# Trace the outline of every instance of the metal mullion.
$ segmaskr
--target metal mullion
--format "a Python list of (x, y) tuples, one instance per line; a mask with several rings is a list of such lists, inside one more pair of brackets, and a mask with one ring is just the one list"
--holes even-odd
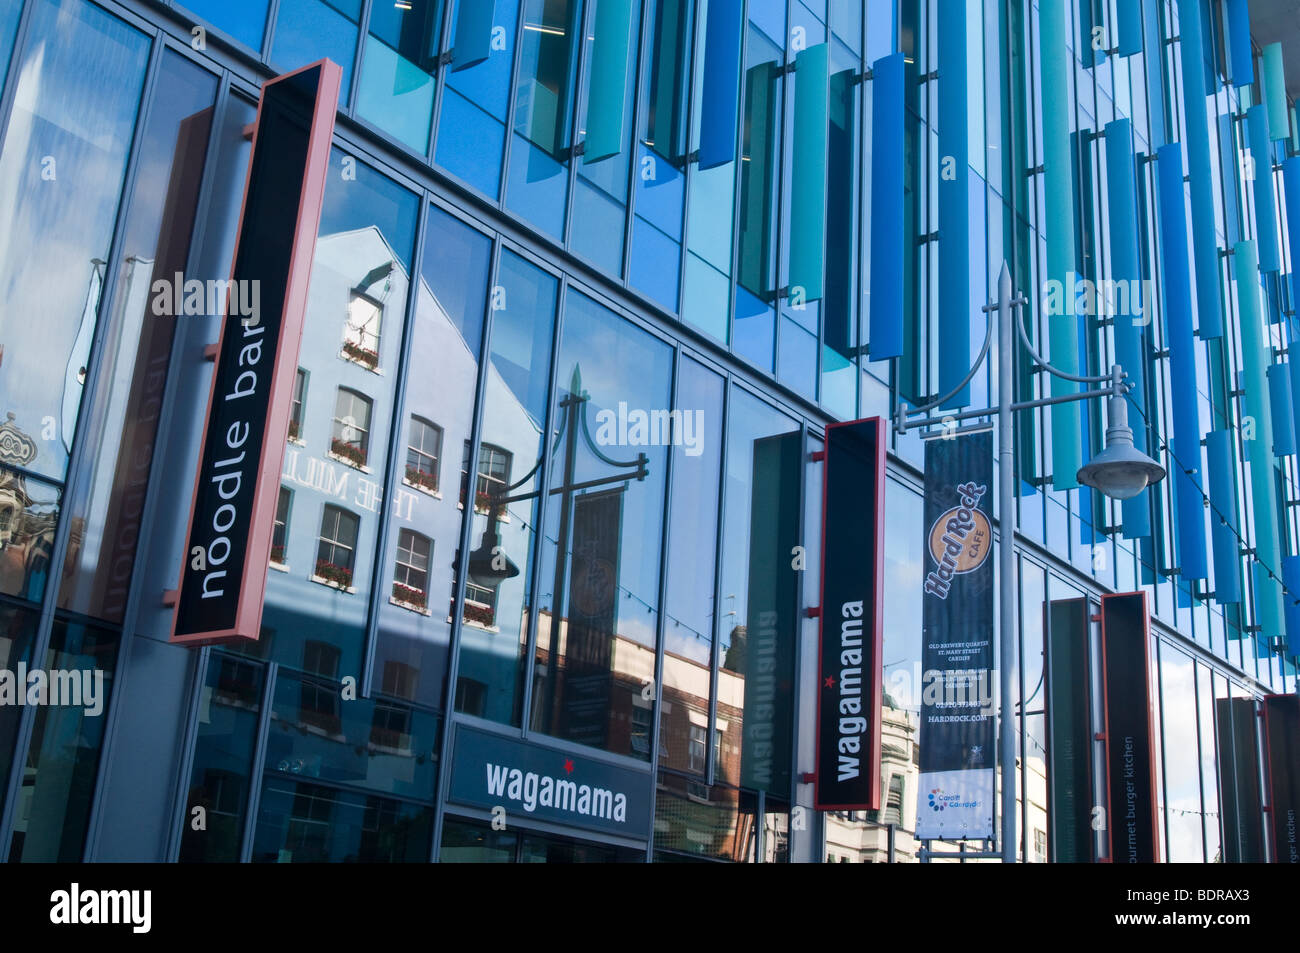
[(630, 268), (632, 257), (632, 239), (635, 226), (635, 211), (640, 161), (638, 157), (638, 148), (640, 144), (640, 120), (642, 112), (641, 93), (642, 81), (648, 78), (653, 59), (648, 53), (652, 44), (653, 19), (646, 16), (650, 6), (643, 1), (640, 6), (640, 27), (638, 39), (632, 94), (632, 118), (626, 200), (624, 243), (620, 275), (624, 287), (630, 287)]
[[(543, 549), (545, 542), (546, 518), (551, 486), (550, 470), (551, 438), (555, 428), (558, 408), (559, 369), (560, 353), (569, 286), (567, 275), (560, 274), (559, 278), (548, 377), (547, 404), (541, 453), (542, 457), (537, 478), (538, 494), (538, 509), (533, 547), (534, 556), (529, 578), (528, 625), (524, 664), (524, 682), (521, 701), (522, 707), (520, 722), (521, 735), (526, 741), (532, 734), (530, 723), (539, 613), (538, 600)], [(562, 593), (553, 594), (551, 645), (551, 659), (557, 659), (555, 648), (558, 641)], [(556, 557), (557, 565), (567, 555), (560, 551), (557, 539)], [(553, 737), (540, 732), (545, 737)]]
[[(646, 846), (647, 862), (653, 861), (655, 815), (662, 714), (663, 665), (666, 648), (667, 578), (672, 526), (672, 499), (674, 472), (674, 455), (670, 446), (665, 455), (665, 480), (662, 531), (660, 539), (658, 601), (654, 680), (655, 703), (652, 716), (649, 785), (649, 827)], [(680, 374), (683, 357), (682, 348), (674, 347), (670, 393), (671, 407), (680, 407)]]
[[(728, 302), (727, 327), (725, 346), (729, 352), (733, 349), (738, 279), (740, 209), (743, 177), (742, 162), (744, 125), (742, 110), (746, 107), (744, 78), (747, 62), (747, 38), (749, 23), (749, 0), (744, 0), (741, 23), (740, 75), (736, 77), (737, 119), (733, 142), (733, 160), (732, 217), (730, 231), (730, 258), (728, 279)], [(776, 353), (774, 340), (771, 377), (776, 377)], [(779, 330), (779, 308), (775, 327)], [(786, 43), (783, 37), (783, 58)], [(777, 259), (779, 279), (779, 253)], [(777, 212), (778, 221), (780, 217), (778, 207)]]
[[(116, 216), (98, 301), (77, 423), (61, 489), (50, 568), (63, 567), (70, 542), (69, 503), (76, 500), (82, 481), (93, 481), (95, 475), (81, 472), (86, 459), (87, 423), (93, 418), (104, 353), (110, 342), (105, 340), (111, 324), (112, 307), (118, 296), (114, 292), (121, 269), (120, 261), (141, 161), (142, 139), (150, 119), (152, 98), (157, 86), (163, 45), (153, 36), (140, 92), (130, 148), (116, 206)], [(0, 807), (0, 862), (8, 862), (17, 797), (20, 793), (36, 716), (35, 709), (26, 705), (20, 713), (4, 802)], [(62, 581), (61, 574), (53, 573), (47, 577), (31, 656), (32, 666), (43, 667), (51, 643), (55, 612)], [(120, 626), (104, 625), (106, 629), (116, 628), (119, 633), (116, 664), (120, 664), (125, 638)]]
[(369, 24), (373, 0), (367, 0), (362, 5), (358, 26), (358, 32), (354, 55), (354, 62), (346, 107), (339, 110), (346, 116), (357, 119), (356, 106), (364, 64), (364, 57), (366, 42), (369, 35)]
[(421, 193), (419, 197), (421, 207), (417, 215), (416, 239), (412, 253), (411, 281), (408, 288), (393, 397), (387, 466), (380, 503), (378, 531), (376, 535), (372, 580), (364, 645), (361, 678), (361, 696), (368, 699), (373, 693), (374, 668), (379, 632), (379, 616), (385, 601), (383, 595), (388, 586), (386, 569), (392, 526), (395, 519), (394, 496), (398, 484), (396, 476), (404, 447), (401, 438), (403, 420), (407, 417), (406, 397), (410, 368), (410, 356), (415, 330), (418, 289), (425, 246), (429, 204)]
[(278, 22), (278, 16), (281, 0), (269, 0), (269, 5), (264, 26), (262, 45), (259, 54), (259, 60), (263, 65), (270, 66), (272, 45), (274, 41), (275, 27)]
[(504, 211), (509, 180), (509, 172), (514, 144), (514, 129), (517, 101), (517, 91), (520, 71), (522, 67), (522, 50), (527, 11), (524, 0), (514, 0), (517, 5), (516, 40), (508, 90), (506, 125), (503, 131), (503, 147), (499, 182), (495, 204)]
[(0, 152), (5, 142), (18, 83), (15, 77), (15, 69), (20, 65), (23, 52), (31, 30), (31, 22), (36, 4), (35, 0), (26, 2), (20, 14), (4, 78), (3, 87), (0, 91)]
[[(585, 50), (588, 28), (594, 31), (595, 1), (573, 0), (584, 4), (579, 19), (579, 29), (573, 41), (578, 44), (576, 65), (574, 69), (573, 94), (570, 106), (571, 114), (567, 123), (570, 134), (566, 148), (568, 152), (568, 162), (564, 217), (561, 229), (560, 244), (568, 250), (570, 244), (579, 158), (575, 152), (578, 142), (579, 100), (589, 64)], [(588, 90), (588, 104), (591, 90)]]
[(715, 782), (717, 772), (714, 737), (716, 731), (720, 654), (719, 646), (721, 625), (720, 619), (723, 545), (725, 534), (728, 444), (727, 440), (732, 389), (732, 374), (723, 371), (722, 437), (720, 451), (720, 467), (718, 493), (718, 518), (714, 536), (714, 568), (711, 646), (708, 733), (706, 740), (706, 784), (712, 787)]
[(246, 818), (241, 840), (239, 862), (246, 863), (250, 861), (256, 830), (265, 770), (264, 765), (270, 723), (278, 676), (279, 663), (268, 661), (265, 665), (263, 691), (258, 721), (257, 732), (250, 769), (249, 793), (245, 808)]
[(439, 46), (439, 58), (436, 65), (434, 79), (435, 83), (430, 132), (425, 164), (432, 167), (436, 150), (442, 102), (446, 85), (446, 76), (451, 70), (451, 62), (446, 60), (446, 54), (453, 50), (448, 44), (453, 41), (453, 27), (452, 16), (455, 4), (454, 0), (446, 0), (443, 16), (441, 40)]
[[(119, 706), (113, 703), (129, 678), (128, 651), (120, 651), (113, 677), (113, 684), (94, 789), (83, 857), (86, 862), (93, 861), (102, 827), (101, 790), (108, 776), (111, 750), (116, 741), (120, 715)], [(219, 147), (218, 120), (224, 114), (231, 97), (227, 70), (214, 75), (217, 86), (211, 109), (213, 119), (210, 126), (186, 259), (187, 268), (196, 255), (195, 241), (212, 198), (215, 162)], [(183, 335), (173, 334), (162, 398), (163, 402), (153, 443), (154, 455), (165, 442), (165, 420), (169, 419), (174, 387), (173, 380), (179, 369)], [(146, 572), (139, 571), (142, 544), (137, 546), (136, 566), (133, 570), (122, 625), (122, 649), (128, 649), (135, 636)], [(140, 540), (151, 540), (164, 468), (151, 463), (140, 524)], [(195, 711), (191, 711), (180, 749), (182, 768), (176, 783), (189, 776)], [(178, 55), (166, 34), (159, 34), (162, 55)], [(175, 860), (173, 848), (179, 851), (179, 840), (173, 844), (175, 829), (168, 831), (167, 855), (169, 860)], [(173, 814), (177, 803), (184, 803), (183, 788), (178, 787), (173, 793)], [(208, 655), (203, 651), (199, 669), (202, 673)], [(188, 703), (191, 709), (198, 690), (194, 688)]]
[[(473, 514), (467, 493), (466, 507), (463, 512), (452, 597), (452, 623), (449, 634), (447, 667), (443, 697), (440, 747), (437, 753), (438, 773), (435, 789), (433, 832), (429, 855), (431, 862), (438, 862), (450, 780), (450, 764), (446, 755), (451, 747), (455, 708), (455, 696), (458, 677), (460, 638), (463, 627), (462, 617), (468, 567), (468, 553), (472, 537)], [(476, 478), (478, 449), (481, 443), (483, 422), (486, 412), (486, 387), (491, 361), (491, 336), (494, 324), (492, 307), (493, 291), (499, 280), (499, 269), (503, 245), (500, 235), (493, 235), (488, 291), (483, 307), (483, 323), (480, 339), (481, 348), (476, 376), (475, 395), (470, 423), (470, 467), (466, 479)]]
[(698, 164), (691, 160), (691, 146), (695, 136), (694, 103), (696, 93), (702, 96), (702, 88), (697, 90), (694, 83), (701, 16), (700, 12), (701, 0), (691, 0), (691, 23), (690, 52), (687, 81), (685, 150), (686, 154), (681, 172), (683, 177), (683, 197), (681, 218), (681, 238), (680, 242), (676, 316), (681, 323), (686, 324), (684, 315), (686, 275), (689, 259), (689, 234), (692, 185), (699, 173)]
[[(185, 708), (186, 713), (182, 731), (178, 769), (172, 780), (171, 822), (167, 826), (163, 861), (169, 863), (178, 862), (181, 847), (183, 826), (188, 820), (188, 804), (187, 791), (193, 768), (198, 731), (199, 708), (208, 668), (214, 653), (212, 646), (203, 646), (193, 656), (195, 663), (191, 673), (189, 691)], [(89, 862), (93, 860), (89, 850), (83, 860)]]

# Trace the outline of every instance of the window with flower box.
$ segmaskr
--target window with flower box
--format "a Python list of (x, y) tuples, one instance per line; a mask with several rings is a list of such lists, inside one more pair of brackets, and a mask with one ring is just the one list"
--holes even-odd
[(315, 577), (343, 589), (349, 589), (352, 585), (355, 555), (359, 528), (359, 516), (334, 505), (325, 505), (319, 539)]
[(372, 403), (369, 398), (353, 390), (340, 387), (337, 394), (331, 452), (337, 457), (358, 468), (366, 466), (368, 452)]
[(424, 611), (427, 605), (428, 574), (432, 543), (429, 538), (408, 529), (402, 529), (399, 533), (397, 549), (395, 576), (393, 586), (393, 597), (395, 601)]
[(342, 350), (342, 357), (373, 371), (379, 367), (379, 336), (384, 304), (355, 288), (350, 295), (348, 316)]
[[(493, 498), (503, 498), (510, 483), (511, 453), (496, 446), (486, 443), (481, 445), (475, 486), (474, 510), (480, 513), (488, 512)], [(469, 445), (467, 441), (462, 460), (462, 472), (461, 503), (464, 504), (468, 481)], [(499, 515), (504, 518), (505, 512), (504, 507)]]
[(411, 420), (405, 474), (405, 482), (431, 493), (437, 493), (439, 489), (439, 464), (441, 453), (443, 431), (438, 426), (418, 416), (412, 416)]

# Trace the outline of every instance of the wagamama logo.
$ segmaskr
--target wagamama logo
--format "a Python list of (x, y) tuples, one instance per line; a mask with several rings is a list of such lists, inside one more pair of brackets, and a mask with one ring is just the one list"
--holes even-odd
[(626, 823), (627, 799), (624, 793), (578, 783), (567, 778), (558, 778), (487, 763), (486, 768), (487, 791), (491, 797), (503, 797), (519, 803), (527, 813), (532, 813), (538, 806), (585, 816), (596, 817), (621, 823)]
[(960, 505), (949, 509), (932, 524), (928, 536), (929, 550), (938, 567), (927, 575), (924, 590), (946, 601), (954, 575), (973, 572), (984, 563), (991, 547), (991, 530), (987, 516), (978, 508), (979, 502), (987, 491), (987, 487), (969, 481), (955, 488), (960, 495)]

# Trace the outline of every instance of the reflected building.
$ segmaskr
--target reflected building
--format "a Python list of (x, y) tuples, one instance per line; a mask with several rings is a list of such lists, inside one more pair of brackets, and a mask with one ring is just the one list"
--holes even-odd
[[(1132, 363), (1148, 402), (1129, 419), (1171, 473), (1182, 473), (1163, 421), (1189, 406), (1217, 437), (1191, 452), (1231, 490), (1168, 479), (1126, 505), (1065, 484), (1055, 451), (1072, 443), (1045, 413), (1018, 419), (1016, 504), (1018, 821), (1025, 861), (1083, 858), (1062, 832), (1094, 792), (1051, 785), (1070, 749), (1048, 724), (1050, 605), (1142, 590), (1150, 607), (1156, 815), (1164, 860), (1243, 861), (1267, 856), (1253, 714), (1262, 696), (1296, 692), (1295, 636), (1269, 614), (1271, 530), (1279, 562), (1300, 552), (1295, 448), (1278, 438), (1265, 459), (1225, 435), (1268, 410), (1282, 439), (1291, 397), (1248, 385), (1294, 343), (1296, 118), (1263, 69), (1267, 16), (1243, 45), (1242, 5), (1143, 4), (1136, 37), (1103, 10), (1104, 56), (1071, 38), (1083, 4), (965, 4), (968, 69), (946, 79), (937, 36), (953, 37), (936, 0), (635, 0), (625, 34), (597, 28), (605, 0), (220, 3), (216, 0), (23, 0), (0, 5), (0, 669), (41, 663), (106, 676), (107, 709), (0, 706), (0, 859), (193, 862), (952, 862), (989, 845), (918, 841), (923, 586), (926, 573), (923, 440), (889, 431), (883, 507), (880, 804), (842, 814), (814, 805), (823, 526), (870, 499), (822, 500), (827, 427), (923, 404), (939, 394), (949, 354), (977, 353), (981, 313), (1004, 257), (1027, 298), (1026, 333), (1039, 347), (1051, 328), (1037, 295), (1067, 233), (1082, 278), (1111, 280), (1121, 222), (1134, 221), (1134, 270), (1158, 284)], [(296, 353), (272, 510), (259, 637), (195, 648), (170, 641), (214, 377), (214, 344), (238, 320), (227, 300), (263, 82), (328, 57), (343, 70)], [(1190, 356), (1169, 334), (1171, 292), (1157, 162), (1136, 162), (1129, 216), (1107, 150), (1121, 131), (1134, 156), (1188, 156)], [(940, 177), (933, 76), (965, 88), (971, 143), (956, 178)], [(1104, 372), (1125, 345), (1123, 316), (1090, 315), (1079, 336), (1080, 373)], [(1078, 228), (1049, 228), (1037, 187), (1069, 197)], [(1087, 408), (1078, 425), (1080, 452), (1101, 449), (1100, 408)], [(1193, 580), (1182, 562), (1199, 526), (1208, 542), (1206, 574)], [(721, 34), (740, 50), (733, 78), (709, 62)], [(1274, 176), (1246, 178), (1237, 157), (1269, 152)], [(1044, 80), (1061, 66), (1074, 94), (1044, 103)], [(1204, 56), (1162, 55), (1199, 26)], [(945, 228), (962, 185), (965, 245)], [(1189, 394), (1176, 394), (1171, 366), (1191, 367)], [(970, 405), (989, 402), (990, 381), (974, 376)], [(1231, 276), (1197, 266), (1232, 251)], [(1017, 400), (1042, 390), (1025, 367)]]

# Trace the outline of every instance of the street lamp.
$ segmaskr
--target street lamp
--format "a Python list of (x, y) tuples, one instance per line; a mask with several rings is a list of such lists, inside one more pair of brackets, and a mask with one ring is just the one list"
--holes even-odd
[[(1001, 856), (1004, 863), (1016, 863), (1015, 775), (1016, 745), (1011, 716), (1012, 700), (1011, 659), (1015, 656), (1017, 612), (1014, 581), (1013, 416), (1016, 411), (1094, 398), (1108, 397), (1109, 423), (1105, 448), (1077, 472), (1079, 482), (1117, 500), (1130, 499), (1166, 476), (1165, 469), (1134, 447), (1125, 396), (1132, 387), (1120, 365), (1113, 365), (1109, 374), (1094, 376), (1071, 375), (1054, 367), (1036, 351), (1025, 332), (1018, 311), (1027, 301), (1022, 297), (1014, 297), (1008, 265), (1004, 259), (999, 277), (997, 301), (982, 310), (991, 317), (981, 352), (963, 380), (950, 393), (911, 411), (899, 406), (894, 427), (899, 432), (962, 420), (997, 416), (999, 452), (999, 513), (1000, 700), (1002, 792), (1001, 802), (1002, 830)], [(988, 354), (993, 330), (991, 315), (995, 310), (999, 317), (998, 406), (934, 417), (928, 413), (952, 398), (972, 380)], [(1013, 344), (1017, 335), (1036, 365), (1069, 382), (1101, 386), (1086, 391), (1013, 403)], [(956, 430), (987, 428), (987, 423)]]

